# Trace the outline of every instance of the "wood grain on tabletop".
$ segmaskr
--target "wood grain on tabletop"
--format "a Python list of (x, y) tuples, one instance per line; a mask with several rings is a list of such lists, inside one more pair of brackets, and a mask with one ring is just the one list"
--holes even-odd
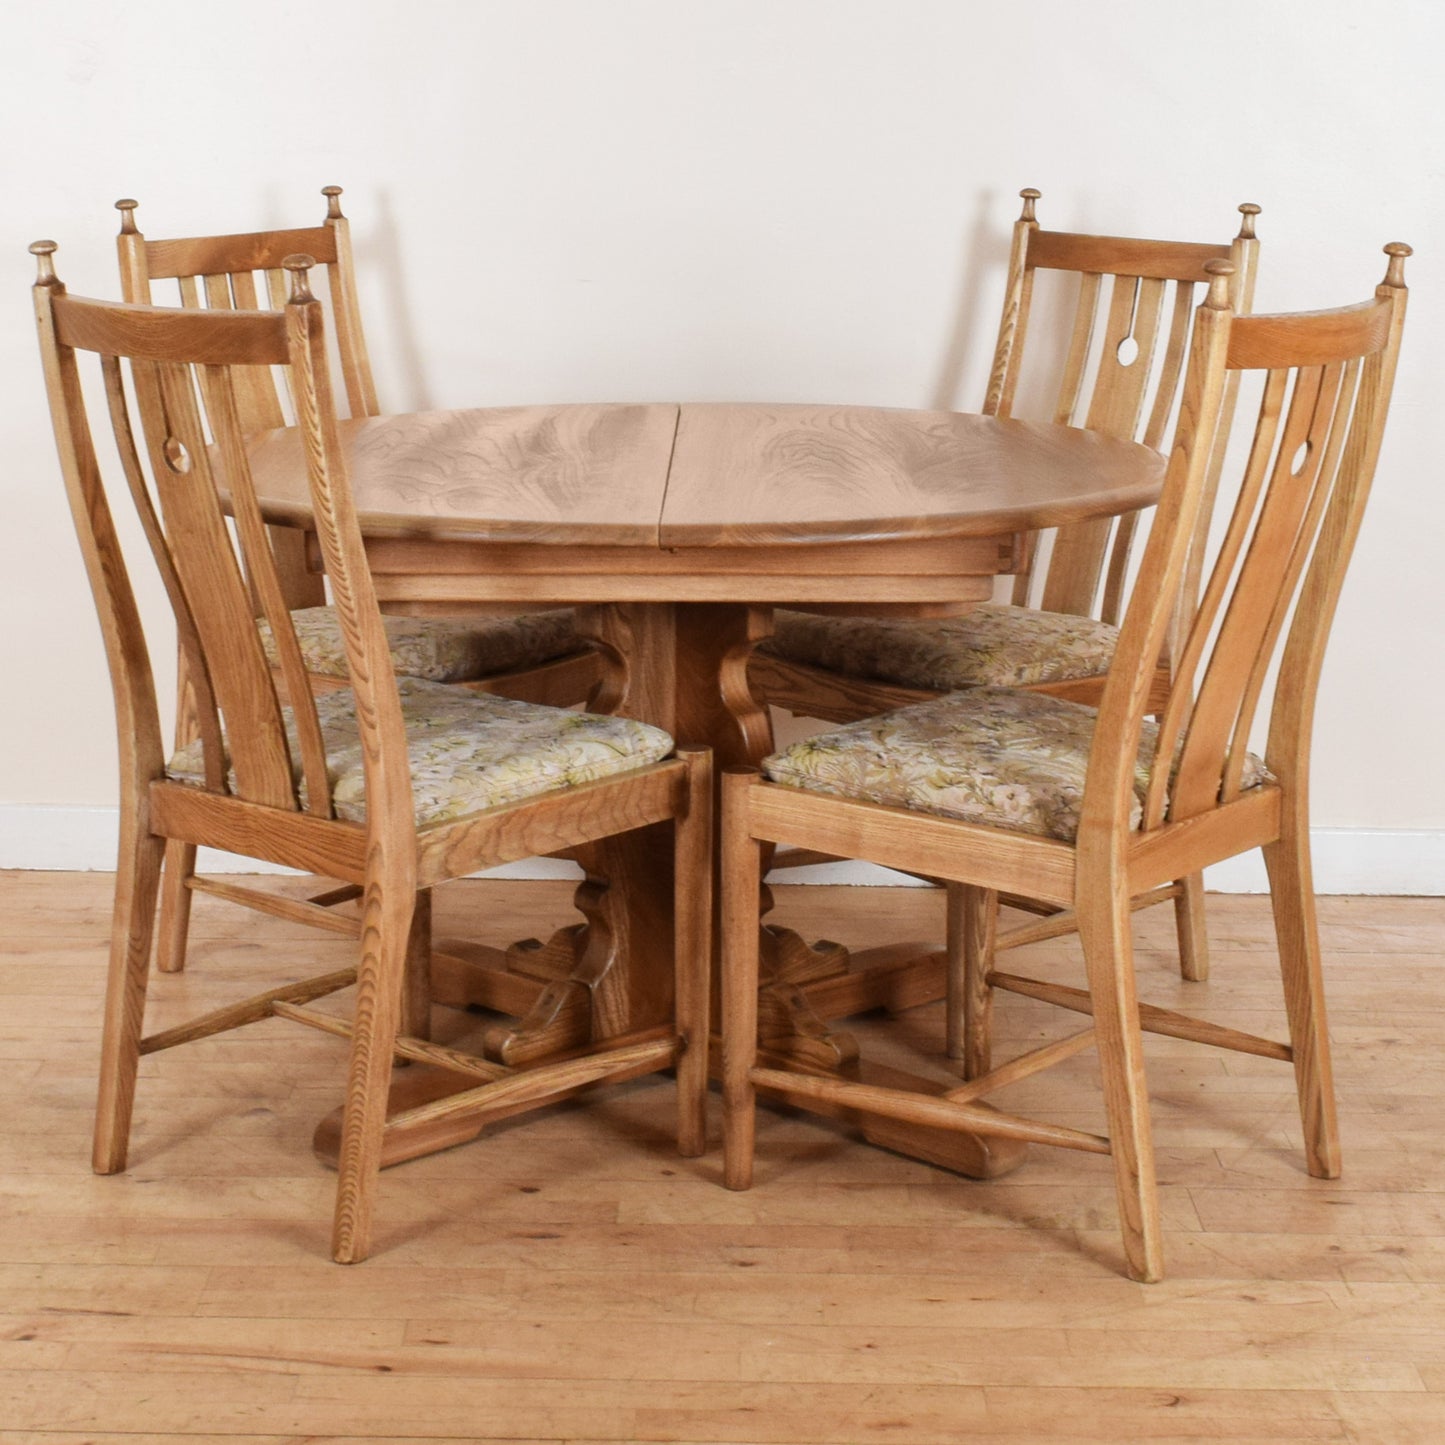
[(948, 412), (928, 412), (870, 407), (685, 405), (681, 412), (662, 528), (662, 545), (679, 547), (792, 542), (991, 535), (1050, 526), (1093, 515), (1133, 510), (1154, 502), (1164, 472), (1162, 459), (1126, 441), (1082, 430)]
[[(339, 424), (366, 535), (620, 546), (705, 546), (991, 536), (1145, 506), (1157, 495), (1163, 462), (1129, 443), (1089, 432), (960, 414), (858, 407), (667, 405), (492, 408), (357, 419)], [(269, 521), (300, 521), (310, 515), (294, 432), (269, 434), (252, 449), (252, 468)]]
[[(678, 409), (669, 404), (544, 406), (441, 411), (343, 421), (339, 425), (363, 530), (368, 537), (441, 535), (458, 540), (656, 546)], [(252, 472), (269, 521), (306, 521), (311, 510), (296, 432), (290, 429), (263, 437), (252, 449)]]

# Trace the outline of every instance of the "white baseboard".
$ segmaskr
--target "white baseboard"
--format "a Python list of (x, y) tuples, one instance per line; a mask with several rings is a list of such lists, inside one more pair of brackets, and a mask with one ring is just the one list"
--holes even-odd
[[(1316, 889), (1322, 894), (1445, 895), (1445, 830), (1318, 828), (1312, 834)], [(117, 811), (111, 808), (0, 804), (0, 869), (106, 871), (114, 868), (117, 843)], [(870, 864), (850, 862), (797, 870), (787, 876), (787, 882), (839, 883), (863, 886), (897, 885), (908, 880)], [(1265, 892), (1265, 871), (1257, 850), (1206, 871), (1206, 887), (1228, 893)], [(534, 859), (504, 866), (489, 875), (528, 878), (577, 877), (576, 866), (560, 860)], [(202, 871), (268, 873), (289, 871), (254, 860), (202, 850)]]

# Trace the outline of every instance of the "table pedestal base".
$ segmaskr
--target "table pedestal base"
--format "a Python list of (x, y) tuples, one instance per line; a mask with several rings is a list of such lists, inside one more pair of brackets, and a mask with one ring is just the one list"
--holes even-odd
[[(545, 943), (530, 939), (504, 950), (448, 940), (433, 954), (431, 977), (434, 1003), (506, 1014), (483, 1033), (482, 1053), (497, 1062), (521, 1066), (665, 1021), (671, 1009), (673, 877), (669, 829), (659, 826), (620, 836), (578, 852), (586, 875), (573, 900), (584, 921), (556, 931)], [(729, 765), (758, 763), (772, 747), (767, 714), (747, 689), (747, 666), (753, 647), (771, 632), (771, 609), (743, 604), (622, 604), (578, 609), (578, 630), (598, 644), (605, 666), (593, 707), (665, 726), (679, 741), (705, 743), (715, 750), (715, 777)], [(874, 1008), (902, 1009), (941, 996), (942, 966), (936, 953), (917, 962), (924, 945), (904, 944), (850, 956), (839, 943), (809, 944), (789, 929), (764, 925), (760, 1044), (765, 1054), (805, 1070), (941, 1093), (949, 1087), (861, 1059), (854, 1036), (831, 1028), (831, 1020)], [(994, 1178), (1021, 1163), (1026, 1147), (1017, 1141), (958, 1133), (841, 1112), (871, 1142), (975, 1178)], [(387, 1133), (382, 1166), (475, 1138), (499, 1113)], [(472, 1080), (416, 1064), (396, 1074), (391, 1113), (469, 1087)], [(321, 1123), (314, 1140), (319, 1155), (334, 1162), (339, 1135), (339, 1111)], [(762, 913), (772, 907), (766, 888)]]

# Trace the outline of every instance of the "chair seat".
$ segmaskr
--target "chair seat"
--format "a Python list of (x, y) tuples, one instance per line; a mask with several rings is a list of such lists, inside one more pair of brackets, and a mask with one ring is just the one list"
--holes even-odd
[[(1077, 836), (1088, 760), (1097, 713), (1093, 708), (1047, 695), (997, 688), (974, 688), (904, 708), (805, 739), (763, 761), (762, 770), (772, 781), (809, 790), (1068, 841)], [(1138, 826), (1157, 742), (1157, 727), (1146, 719), (1137, 762), (1131, 825)], [(1249, 754), (1241, 786), (1252, 789), (1271, 778), (1261, 759)]]
[[(660, 729), (631, 719), (576, 712), (468, 692), (414, 678), (400, 677), (398, 686), (408, 738), (408, 750), (417, 826), (439, 823), (564, 787), (595, 781), (656, 763), (672, 752), (672, 738)], [(355, 823), (366, 819), (362, 754), (353, 693), (346, 688), (316, 698), (337, 817)], [(204, 779), (201, 746), (195, 741), (173, 755), (166, 772), (171, 781), (202, 786)], [(300, 756), (289, 711), (286, 725), (293, 757)]]
[(780, 610), (775, 613), (775, 632), (759, 649), (786, 660), (856, 677), (939, 691), (978, 686), (1025, 686), (1094, 677), (1109, 671), (1118, 635), (1116, 627), (1090, 618), (987, 602), (959, 617), (922, 620), (832, 616)]
[[(443, 683), (459, 683), (538, 665), (583, 649), (586, 645), (575, 631), (572, 610), (564, 608), (517, 615), (458, 619), (385, 615), (381, 618), (389, 641), (393, 664), (398, 674)], [(345, 649), (334, 608), (320, 606), (294, 610), (291, 615), (307, 672), (320, 676), (348, 677)], [(264, 619), (257, 620), (270, 665), (279, 665), (272, 633)]]

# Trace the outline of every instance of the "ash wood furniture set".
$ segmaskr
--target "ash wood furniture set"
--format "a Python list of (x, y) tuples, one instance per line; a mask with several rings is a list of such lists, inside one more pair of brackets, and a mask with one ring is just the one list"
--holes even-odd
[[(1391, 245), (1385, 280), (1364, 304), (1302, 316), (1250, 316), (1257, 246), (1252, 205), (1233, 243), (1197, 246), (1045, 232), (1024, 192), (994, 370), (982, 415), (825, 406), (599, 405), (381, 415), (371, 380), (339, 190), (327, 187), (327, 218), (314, 229), (147, 241), (122, 201), (122, 303), (68, 297), (42, 241), (35, 305), (61, 467), (108, 651), (121, 751), (122, 826), (93, 1166), (124, 1169), (140, 1056), (274, 1016), (334, 1033), (349, 1046), (344, 1104), (316, 1135), (338, 1168), (333, 1257), (366, 1257), (381, 1167), (474, 1136), (488, 1121), (660, 1069), (676, 1072), (679, 1152), (703, 1152), (708, 1065), (723, 1078), (726, 1185), (750, 1185), (757, 1092), (844, 1121), (867, 1139), (984, 1179), (1016, 1167), (1033, 1141), (1113, 1156), (1127, 1273), (1157, 1280), (1163, 1264), (1141, 1036), (1151, 1030), (1293, 1063), (1310, 1173), (1333, 1178), (1340, 1166), (1308, 852), (1308, 735), (1326, 639), (1379, 450), (1404, 313), (1403, 246)], [(1132, 908), (1173, 901), (1186, 980), (1206, 976), (1200, 869), (1252, 846), (1265, 849), (1275, 909), (1290, 1040), (1261, 1038), (1139, 1002), (1128, 933)], [(149, 1035), (142, 1027), (153, 944), (162, 973), (183, 966), (190, 895), (204, 890), (355, 938), (356, 962)], [(832, 857), (864, 857), (948, 888), (948, 939), (938, 948), (813, 945), (769, 921), (768, 868)], [(581, 862), (580, 922), (509, 950), (430, 937), (430, 888), (480, 868), (550, 852)], [(183, 681), (175, 749), (165, 748), (148, 654), (111, 507), (134, 506), (176, 618)], [(985, 1095), (1093, 1046), (1098, 1052), (1108, 1136), (995, 1108)], [(864, 1059), (839, 1018), (944, 998), (947, 1054), (906, 1070)], [(1090, 1026), (1003, 1064), (992, 1058), (991, 1013), (998, 991), (1021, 993), (1090, 1017)], [(221, 847), (332, 880), (308, 903), (196, 877), (195, 847)], [(1081, 937), (1086, 988), (1000, 970), (1001, 949), (1074, 931)], [(489, 1011), (479, 1051), (433, 1041), (432, 1005)], [(81, 374), (97, 364), (120, 466), (98, 461)], [(774, 753), (767, 703), (842, 726)], [(1078, 278), (1072, 316), (1051, 328), (1035, 289), (1065, 274)], [(1057, 335), (1063, 381), (1041, 392), (1023, 365)], [(1001, 900), (1037, 915), (1010, 936), (996, 925)], [(154, 283), (178, 280), (180, 307), (152, 305)], [(1253, 434), (1225, 446), (1241, 401)], [(1269, 720), (1262, 759), (1248, 750), (1257, 717)], [(340, 417), (328, 348), (334, 349), (349, 415)], [(710, 1026), (710, 992), (721, 987), (722, 1041)], [(311, 293), (316, 266), (327, 270), (329, 309)], [(1012, 603), (991, 603), (1001, 575), (1015, 577)]]

